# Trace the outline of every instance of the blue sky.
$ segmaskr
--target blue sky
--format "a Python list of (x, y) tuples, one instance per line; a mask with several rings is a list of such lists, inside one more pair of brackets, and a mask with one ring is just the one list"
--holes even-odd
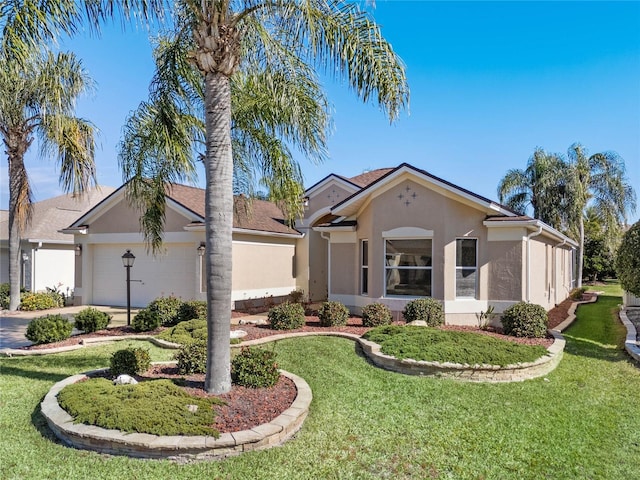
[[(497, 199), (496, 186), (508, 168), (523, 168), (536, 147), (564, 154), (572, 143), (580, 142), (591, 152), (614, 150), (625, 160), (632, 185), (640, 194), (640, 2), (506, 2), (448, 2), (377, 0), (374, 15), (384, 34), (405, 63), (411, 94), (410, 108), (392, 126), (375, 105), (363, 105), (346, 85), (328, 80), (326, 88), (334, 109), (334, 131), (329, 143), (330, 160), (317, 166), (300, 157), (306, 186), (310, 186), (331, 172), (352, 177), (366, 170), (409, 163), (489, 198)], [(61, 45), (79, 55), (98, 86), (94, 94), (78, 103), (79, 114), (93, 122), (101, 130), (97, 158), (99, 184), (119, 186), (122, 178), (117, 165), (117, 146), (126, 116), (146, 97), (153, 70), (148, 34), (143, 28), (130, 28), (124, 33), (119, 26), (106, 28), (100, 40), (83, 34)], [(36, 199), (40, 200), (60, 193), (54, 161), (42, 160), (34, 152), (29, 155), (28, 166)], [(7, 169), (3, 156), (1, 206), (7, 208)], [(632, 222), (640, 218), (640, 210), (631, 216)]]

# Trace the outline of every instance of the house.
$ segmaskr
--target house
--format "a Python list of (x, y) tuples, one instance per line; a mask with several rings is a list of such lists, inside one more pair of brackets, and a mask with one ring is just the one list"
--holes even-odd
[[(234, 306), (264, 298), (282, 299), (294, 290), (303, 290), (313, 302), (328, 299), (342, 302), (357, 314), (369, 302), (385, 302), (398, 317), (408, 301), (420, 297), (433, 297), (443, 302), (447, 323), (477, 324), (479, 314), (493, 307), (497, 314), (518, 301), (529, 301), (551, 309), (567, 297), (573, 286), (575, 241), (540, 221), (520, 215), (499, 204), (406, 163), (394, 168), (380, 169), (350, 178), (331, 174), (305, 191), (305, 214), (291, 229), (276, 204), (255, 199), (247, 211), (245, 197), (237, 197), (234, 217), (232, 291)], [(121, 256), (129, 249), (136, 257), (131, 273), (131, 305), (142, 307), (158, 296), (172, 294), (185, 299), (206, 299), (202, 247), (204, 240), (204, 190), (173, 184), (167, 188), (167, 207), (163, 253), (155, 256), (147, 252), (139, 226), (139, 215), (126, 201), (123, 186), (64, 230), (73, 234), (80, 255), (76, 257), (76, 301), (80, 304), (122, 305), (126, 303), (126, 281)]]
[[(60, 230), (101, 201), (116, 189), (112, 187), (103, 186), (93, 188), (80, 197), (70, 194), (62, 195), (38, 202), (33, 203), (31, 222), (21, 236), (20, 246), (21, 272), (21, 286), (32, 291), (45, 291), (47, 287), (55, 287), (64, 293), (72, 292), (74, 288), (74, 266), (76, 254), (73, 235), (61, 233)], [(9, 282), (8, 222), (8, 211), (2, 210), (0, 214), (0, 283)]]
[[(139, 222), (140, 213), (130, 206), (125, 197), (125, 187), (121, 187), (90, 211), (76, 219), (64, 231), (73, 235), (81, 253), (76, 259), (75, 284), (75, 304), (126, 305), (126, 274), (121, 258), (128, 249), (136, 256), (130, 272), (131, 306), (144, 307), (157, 297), (172, 295), (185, 299), (205, 300), (206, 296), (204, 254), (205, 226), (205, 193), (202, 189), (176, 184), (167, 187), (165, 229), (162, 251), (156, 255), (151, 254), (145, 245)], [(233, 261), (232, 308), (255, 299), (284, 297), (296, 289), (296, 245), (303, 234), (285, 224), (283, 213), (274, 203), (258, 200), (248, 203), (244, 196), (236, 196), (235, 201), (233, 236)]]
[(378, 170), (351, 178), (331, 174), (305, 191), (305, 217), (297, 224), (297, 229), (306, 235), (299, 241), (299, 284), (313, 297), (340, 301), (357, 313), (370, 302), (383, 302), (398, 316), (410, 299), (421, 297), (432, 297), (442, 301), (447, 323), (477, 324), (479, 315), (492, 306), (497, 314), (518, 301), (537, 303), (549, 310), (566, 298), (572, 290), (575, 241), (540, 221), (518, 214), (499, 204), (408, 164), (402, 164), (396, 168)]

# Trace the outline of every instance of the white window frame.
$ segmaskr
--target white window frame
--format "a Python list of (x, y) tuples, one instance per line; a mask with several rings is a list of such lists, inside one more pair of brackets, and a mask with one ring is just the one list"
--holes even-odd
[[(478, 283), (479, 279), (478, 256), (478, 238), (474, 237), (457, 237), (456, 240), (455, 265), (454, 285), (455, 299), (470, 299), (474, 300), (478, 298)], [(475, 240), (475, 267), (461, 266), (457, 266), (458, 248), (458, 240)], [(459, 296), (457, 289), (457, 274), (458, 270), (475, 270), (476, 273), (475, 280), (474, 296)]]
[[(434, 243), (433, 236), (405, 236), (395, 237), (387, 235), (383, 233), (384, 245), (383, 266), (384, 264), (383, 274), (384, 298), (401, 298), (405, 299), (410, 298), (433, 298), (433, 259)], [(396, 240), (431, 240), (431, 266), (387, 266), (387, 241), (393, 241)], [(425, 296), (388, 294), (387, 291), (387, 272), (389, 269), (408, 270), (429, 270), (431, 278), (431, 290), (430, 294)]]
[[(369, 295), (369, 255), (369, 239), (361, 239), (360, 242), (360, 295), (365, 296)], [(365, 266), (364, 246), (366, 242), (367, 250), (366, 264)], [(365, 281), (365, 277), (367, 287), (366, 292), (364, 289)]]

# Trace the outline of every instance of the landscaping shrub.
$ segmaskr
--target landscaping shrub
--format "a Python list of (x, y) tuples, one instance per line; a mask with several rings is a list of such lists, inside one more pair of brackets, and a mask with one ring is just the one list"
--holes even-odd
[(177, 367), (180, 374), (185, 375), (197, 373), (205, 373), (206, 369), (207, 353), (207, 343), (202, 341), (196, 341), (182, 346), (175, 356), (177, 363)]
[(156, 312), (148, 309), (142, 309), (135, 316), (132, 322), (132, 328), (137, 332), (150, 331), (155, 329), (160, 326), (160, 318)]
[(233, 383), (242, 386), (253, 388), (257, 388), (272, 387), (278, 382), (279, 376), (278, 366), (275, 360), (277, 356), (275, 352), (257, 348), (243, 348), (239, 354), (234, 357), (231, 363), (231, 374)]
[(403, 311), (403, 316), (406, 322), (409, 323), (413, 321), (425, 321), (428, 326), (436, 326), (444, 324), (444, 313), (442, 305), (439, 301), (431, 298), (421, 298), (413, 300), (408, 303)]
[(59, 300), (52, 294), (39, 292), (41, 293), (27, 293), (22, 296), (21, 299), (20, 309), (26, 311), (32, 311), (43, 310), (60, 307)]
[(57, 286), (53, 287), (46, 287), (46, 290), (45, 294), (51, 297), (56, 304), (57, 307), (65, 307), (65, 297), (64, 293), (59, 290)]
[[(0, 309), (8, 309), (10, 300), (10, 283), (0, 283)], [(23, 287), (21, 287), (20, 291), (22, 295), (28, 291)]]
[(187, 321), (181, 322), (175, 326), (171, 327), (157, 335), (157, 338), (170, 342), (185, 345), (192, 343), (195, 341), (202, 341), (206, 342), (207, 338), (207, 323), (205, 319), (194, 319)]
[(302, 305), (287, 302), (271, 308), (268, 313), (268, 319), (272, 329), (281, 330), (288, 330), (302, 327), (305, 323), (304, 309)]
[(581, 300), (583, 295), (586, 291), (588, 287), (580, 287), (578, 288), (574, 288), (570, 293), (570, 298), (573, 300)]
[(167, 297), (160, 297), (153, 300), (147, 307), (148, 311), (155, 313), (158, 317), (161, 326), (171, 326), (178, 323), (178, 313), (183, 301), (175, 296), (171, 295)]
[(624, 234), (616, 255), (615, 262), (615, 269), (623, 289), (640, 298), (640, 276), (638, 272), (640, 272), (640, 220), (630, 227)]
[(349, 311), (345, 305), (340, 302), (334, 301), (329, 301), (322, 304), (318, 312), (318, 316), (320, 321), (320, 325), (324, 327), (338, 326), (342, 326), (346, 325), (349, 315)]
[(110, 322), (112, 317), (106, 313), (92, 307), (88, 307), (77, 313), (74, 318), (76, 329), (89, 333), (105, 329)]
[(289, 293), (289, 299), (291, 303), (304, 303), (304, 290), (300, 289), (296, 289), (298, 290), (294, 290)]
[(29, 323), (25, 335), (27, 339), (36, 344), (50, 343), (64, 340), (70, 337), (72, 332), (73, 326), (66, 318), (58, 314), (54, 315), (48, 315), (34, 319)]
[(207, 301), (190, 300), (182, 303), (178, 309), (177, 318), (177, 323), (178, 323), (195, 319), (201, 319), (206, 320), (207, 310)]
[(392, 315), (389, 307), (381, 303), (371, 303), (362, 308), (362, 318), (363, 326), (368, 327), (373, 327), (390, 324), (392, 321)]
[(545, 337), (547, 333), (548, 315), (545, 309), (540, 305), (523, 302), (519, 302), (506, 309), (503, 313), (502, 318), (502, 325), (505, 334), (518, 337), (537, 338), (541, 338)]
[(135, 348), (132, 347), (116, 351), (112, 356), (110, 362), (110, 372), (112, 376), (116, 377), (121, 374), (134, 375), (143, 373), (150, 368), (151, 361), (150, 356), (148, 351), (142, 348)]

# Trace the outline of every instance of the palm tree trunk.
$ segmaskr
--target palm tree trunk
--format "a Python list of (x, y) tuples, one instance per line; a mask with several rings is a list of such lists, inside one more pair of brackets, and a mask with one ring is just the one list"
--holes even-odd
[(231, 99), (229, 78), (223, 74), (215, 72), (208, 72), (205, 77), (206, 156), (205, 161), (206, 182), (205, 191), (206, 246), (207, 303), (208, 349), (205, 389), (208, 393), (219, 394), (228, 392), (231, 388), (230, 363), (230, 332), (231, 310), (232, 270), (233, 188), (232, 190), (233, 167), (231, 144)]
[(24, 155), (30, 143), (28, 137), (19, 135), (11, 135), (3, 141), (7, 148), (9, 171), (9, 252), (9, 278), (10, 290), (9, 311), (16, 311), (20, 304), (20, 241), (22, 229), (30, 217), (30, 195), (28, 181), (24, 163)]
[(582, 287), (583, 268), (584, 256), (584, 218), (581, 212), (579, 222), (579, 244), (577, 266), (577, 286), (578, 288)]

